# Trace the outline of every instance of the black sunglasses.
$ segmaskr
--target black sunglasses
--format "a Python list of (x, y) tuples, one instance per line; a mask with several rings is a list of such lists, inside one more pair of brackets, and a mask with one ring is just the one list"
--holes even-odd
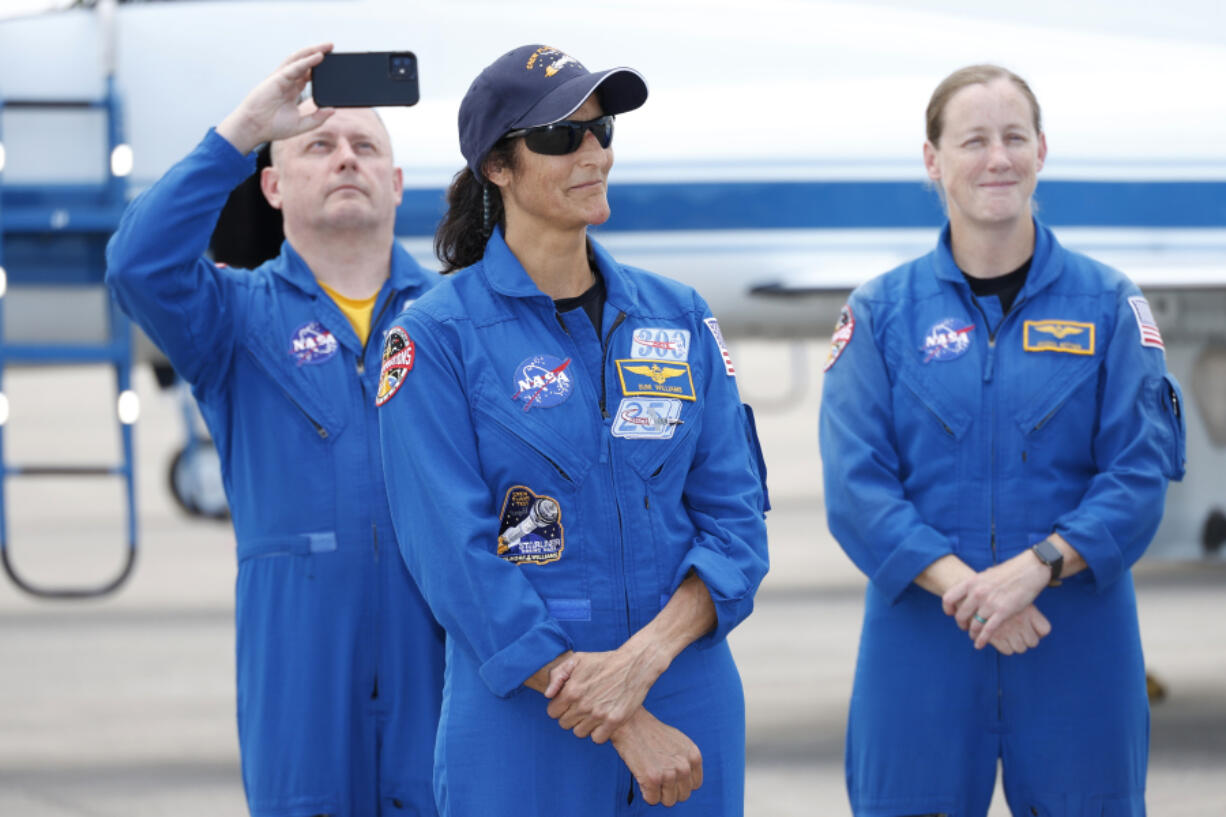
[(551, 155), (563, 155), (575, 152), (581, 145), (587, 131), (592, 132), (602, 148), (608, 148), (612, 141), (614, 126), (614, 116), (607, 115), (588, 121), (576, 121), (564, 120), (552, 124), (509, 131), (502, 139), (510, 139), (522, 136), (528, 149), (538, 154)]

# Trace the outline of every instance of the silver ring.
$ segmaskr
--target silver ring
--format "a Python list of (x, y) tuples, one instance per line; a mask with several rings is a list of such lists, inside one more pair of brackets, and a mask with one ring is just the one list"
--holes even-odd
[(988, 619), (983, 618), (976, 612), (973, 617), (976, 621), (982, 624), (986, 624)]

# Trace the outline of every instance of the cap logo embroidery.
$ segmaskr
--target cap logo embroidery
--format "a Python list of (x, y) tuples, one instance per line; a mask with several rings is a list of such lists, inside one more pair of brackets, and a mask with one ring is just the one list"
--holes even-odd
[(543, 46), (535, 51), (529, 59), (525, 66), (526, 70), (532, 71), (539, 60), (545, 67), (544, 72), (547, 77), (553, 77), (567, 65), (573, 65), (581, 70), (585, 70), (581, 64), (574, 58), (552, 47)]

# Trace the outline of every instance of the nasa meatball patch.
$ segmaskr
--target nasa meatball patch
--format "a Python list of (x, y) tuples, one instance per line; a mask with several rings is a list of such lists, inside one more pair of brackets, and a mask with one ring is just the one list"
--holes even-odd
[(539, 354), (528, 358), (520, 363), (515, 372), (514, 379), (516, 391), (512, 394), (512, 399), (522, 404), (523, 411), (527, 412), (535, 407), (550, 408), (561, 404), (569, 398), (574, 388), (574, 383), (567, 371), (571, 360), (545, 354)]
[(313, 321), (297, 328), (290, 340), (290, 355), (294, 357), (298, 365), (321, 364), (334, 357), (340, 346), (334, 335), (317, 321)]
[(853, 313), (849, 305), (845, 304), (841, 309), (831, 341), (831, 347), (826, 361), (823, 368), (823, 372), (829, 371), (840, 356), (854, 335), (855, 322)]
[(564, 533), (561, 521), (562, 510), (558, 501), (552, 497), (536, 494), (527, 486), (515, 485), (508, 490), (501, 510), (497, 546), (497, 554), (513, 564), (546, 564), (560, 560), (564, 547)]
[(954, 318), (946, 318), (934, 324), (924, 336), (920, 351), (923, 355), (922, 363), (929, 363), (933, 361), (949, 361), (962, 357), (970, 347), (969, 333), (974, 329), (974, 325)]
[(406, 375), (412, 370), (415, 357), (415, 346), (405, 329), (395, 325), (388, 333), (384, 344), (379, 382), (375, 401), (377, 406), (382, 406), (392, 398), (403, 385)]

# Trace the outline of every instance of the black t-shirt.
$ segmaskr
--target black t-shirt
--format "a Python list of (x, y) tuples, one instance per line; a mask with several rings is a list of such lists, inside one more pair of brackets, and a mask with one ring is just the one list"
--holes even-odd
[(982, 297), (994, 295), (999, 297), (1003, 314), (1007, 314), (1026, 280), (1034, 256), (1025, 261), (1020, 267), (1005, 275), (993, 278), (977, 278), (962, 272), (976, 297)]
[(601, 337), (603, 307), (606, 299), (606, 292), (602, 276), (593, 268), (595, 282), (590, 288), (580, 295), (572, 298), (558, 299), (554, 300), (555, 309), (560, 314), (582, 307), (587, 314), (596, 332), (597, 337)]

